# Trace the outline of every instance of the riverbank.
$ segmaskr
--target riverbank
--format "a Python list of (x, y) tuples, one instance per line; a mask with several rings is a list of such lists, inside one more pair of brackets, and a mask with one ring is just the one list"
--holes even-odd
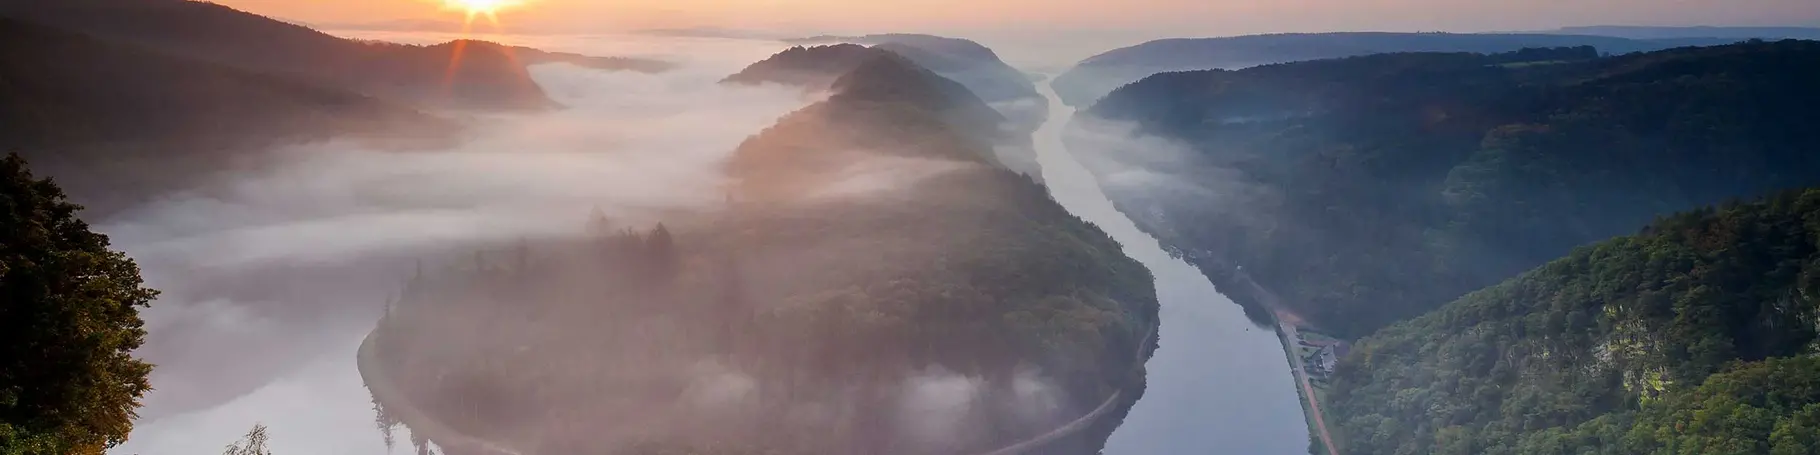
[(400, 422), (412, 432), (435, 444), (443, 455), (526, 455), (521, 452), (497, 443), (473, 437), (449, 427), (427, 413), (417, 408), (396, 384), (385, 374), (377, 354), (376, 339), (379, 333), (376, 329), (362, 341), (357, 354), (357, 365), (361, 376), (377, 405), (383, 407), (385, 413)]

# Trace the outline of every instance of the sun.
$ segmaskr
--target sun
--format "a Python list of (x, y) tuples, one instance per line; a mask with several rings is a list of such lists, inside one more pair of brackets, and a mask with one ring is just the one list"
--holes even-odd
[(525, 0), (442, 0), (446, 9), (462, 11), (466, 13), (468, 22), (472, 23), (475, 18), (483, 16), (497, 24), (497, 13), (502, 10), (522, 5)]
[(445, 6), (451, 9), (463, 10), (470, 14), (478, 15), (483, 14), (494, 14), (502, 9), (518, 5), (522, 2), (518, 0), (444, 0)]

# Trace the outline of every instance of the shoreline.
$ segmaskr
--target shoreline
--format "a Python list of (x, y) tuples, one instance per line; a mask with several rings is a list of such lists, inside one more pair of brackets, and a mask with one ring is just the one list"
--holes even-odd
[[(357, 354), (358, 369), (363, 381), (376, 401), (414, 433), (434, 443), (447, 455), (530, 455), (499, 443), (471, 436), (442, 424), (439, 420), (412, 405), (399, 388), (385, 376), (376, 352), (376, 341), (379, 329), (375, 328), (362, 342)], [(1143, 394), (1144, 365), (1159, 343), (1159, 324), (1154, 324), (1138, 348), (1141, 360), (1133, 368), (1131, 382), (1109, 396), (1095, 409), (1048, 432), (1016, 442), (979, 455), (1024, 455), (1047, 449), (1058, 443), (1064, 442), (1089, 430), (1104, 427), (1108, 416), (1116, 410), (1127, 411)]]

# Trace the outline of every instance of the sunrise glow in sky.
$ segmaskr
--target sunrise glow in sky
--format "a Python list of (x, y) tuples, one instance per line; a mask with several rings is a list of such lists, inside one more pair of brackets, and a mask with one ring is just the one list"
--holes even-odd
[[(549, 31), (598, 31), (678, 27), (709, 27), (814, 32), (916, 31), (962, 33), (1007, 33), (1061, 29), (1136, 30), (1165, 35), (1211, 36), (1271, 32), (1376, 30), (1389, 31), (1465, 31), (1534, 30), (1576, 25), (1820, 25), (1820, 0), (1749, 0), (1750, 8), (1739, 8), (1737, 0), (1048, 0), (446, 0), (488, 7), (503, 3), (525, 3), (504, 8), (499, 14), (516, 28)], [(440, 19), (457, 20), (467, 13), (464, 8), (449, 8), (445, 0), (214, 0), (244, 10), (312, 24), (351, 24), (405, 20)]]

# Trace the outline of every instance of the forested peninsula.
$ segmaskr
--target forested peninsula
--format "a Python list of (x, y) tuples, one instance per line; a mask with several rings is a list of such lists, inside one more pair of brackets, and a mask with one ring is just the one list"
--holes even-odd
[(1006, 121), (963, 87), (893, 53), (880, 52), (858, 62), (828, 85), (831, 97), (794, 112), (742, 144), (726, 166), (732, 179), (724, 206), (652, 220), (594, 219), (577, 238), (526, 242), (426, 270), (410, 282), (370, 340), (379, 365), (364, 372), (401, 385), (405, 396), (377, 397), (382, 408), (418, 408), (448, 428), (525, 453), (900, 454), (984, 453), (1093, 416), (1096, 423), (1044, 447), (1046, 453), (1095, 454), (1142, 387), (1143, 362), (1154, 347), (1158, 308), (1150, 274), (1101, 231), (1068, 213), (1034, 181), (1000, 166), (992, 151), (994, 123)]

